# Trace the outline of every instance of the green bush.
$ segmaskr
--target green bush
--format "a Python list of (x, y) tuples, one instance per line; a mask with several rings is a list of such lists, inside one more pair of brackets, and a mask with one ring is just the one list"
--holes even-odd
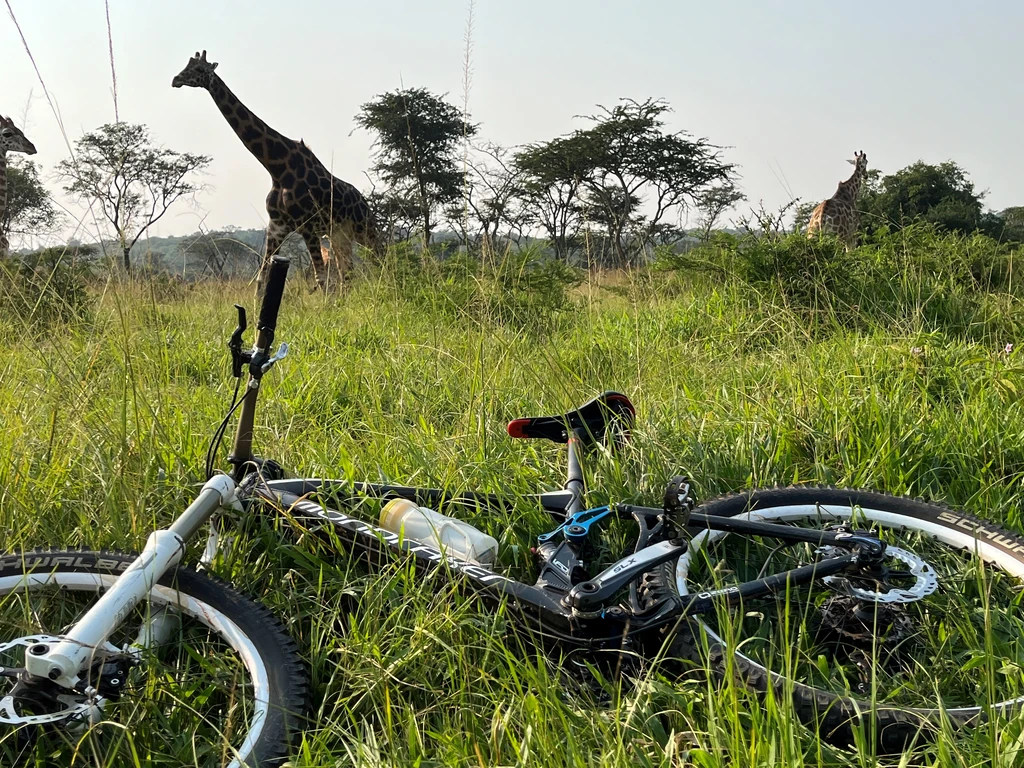
[(943, 231), (934, 224), (916, 223), (895, 232), (880, 227), (858, 247), (849, 250), (834, 237), (809, 238), (799, 233), (777, 236), (719, 235), (706, 244), (683, 254), (660, 253), (654, 269), (679, 273), (703, 273), (744, 284), (795, 313), (814, 332), (843, 329), (860, 331), (875, 328), (890, 331), (941, 331), (969, 337), (1015, 337), (1024, 325), (1024, 316), (1017, 307), (1019, 290), (1013, 280), (1014, 247), (980, 234), (965, 235)]
[(499, 255), (483, 257), (478, 252), (462, 251), (451, 254), (419, 251), (413, 248), (400, 246), (390, 250), (383, 264), (380, 284), (418, 305), (454, 318), (465, 317), (477, 321), (534, 330), (547, 329), (560, 312), (573, 306), (569, 292), (582, 282), (582, 272), (546, 255), (539, 249), (509, 250)]
[(73, 249), (59, 247), (47, 249), (19, 258), (0, 263), (0, 309), (8, 320), (14, 324), (40, 330), (59, 324), (72, 324), (89, 319), (93, 302), (88, 290), (89, 266), (95, 249), (87, 248)]

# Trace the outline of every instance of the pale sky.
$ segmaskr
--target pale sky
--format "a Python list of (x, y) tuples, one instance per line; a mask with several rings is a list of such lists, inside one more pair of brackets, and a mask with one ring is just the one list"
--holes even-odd
[[(576, 117), (623, 98), (664, 97), (674, 109), (668, 124), (728, 147), (725, 158), (740, 165), (741, 187), (750, 199), (775, 207), (796, 196), (808, 201), (828, 197), (851, 170), (845, 159), (864, 149), (871, 166), (890, 173), (920, 159), (934, 164), (951, 158), (964, 166), (992, 209), (1024, 204), (1024, 153), (1019, 149), (1024, 121), (1024, 3), (1020, 0), (860, 0), (627, 1), (617, 0), (476, 0), (473, 16), (469, 109), (484, 139), (510, 145), (546, 140), (587, 124)], [(224, 80), (251, 110), (287, 136), (304, 140), (338, 176), (367, 191), (371, 138), (353, 124), (360, 105), (397, 87), (425, 87), (462, 106), (466, 24), (470, 9), (467, 0), (366, 0), (109, 0), (120, 115), (123, 120), (147, 123), (157, 141), (173, 149), (211, 155), (210, 191), (200, 197), (198, 211), (179, 203), (153, 234), (183, 234), (204, 228), (264, 226), (269, 177), (232, 132), (205, 91), (169, 86), (194, 51), (205, 48)], [(71, 141), (114, 117), (104, 0), (4, 0), (14, 12)], [(45, 175), (70, 153), (5, 4), (0, 6), (0, 113), (12, 116), (36, 144)]]

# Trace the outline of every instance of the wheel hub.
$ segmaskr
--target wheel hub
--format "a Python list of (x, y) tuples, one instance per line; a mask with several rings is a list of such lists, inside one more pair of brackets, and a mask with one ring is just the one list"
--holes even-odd
[[(862, 601), (889, 604), (903, 604), (918, 601), (934, 593), (939, 585), (934, 569), (927, 562), (910, 551), (890, 545), (885, 548), (885, 563), (860, 569), (854, 572), (827, 576), (822, 579), (830, 588), (843, 595), (847, 595)], [(832, 546), (819, 548), (819, 553), (826, 557), (836, 557), (840, 552), (840, 548)]]
[[(57, 722), (87, 724), (99, 722), (105, 700), (118, 698), (127, 681), (127, 670), (137, 662), (131, 655), (116, 653), (105, 654), (92, 665), (86, 677), (87, 683), (75, 689), (66, 688), (46, 679), (31, 677), (23, 670), (5, 669), (3, 677), (16, 681), (6, 694), (0, 697), (0, 724), (17, 726), (38, 725)], [(46, 635), (31, 635), (0, 644), (0, 658), (14, 650), (39, 645), (56, 645), (63, 638)]]

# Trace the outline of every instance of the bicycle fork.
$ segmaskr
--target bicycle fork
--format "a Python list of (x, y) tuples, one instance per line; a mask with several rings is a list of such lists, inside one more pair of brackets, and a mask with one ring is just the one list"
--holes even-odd
[[(149, 593), (168, 570), (178, 564), (183, 556), (185, 544), (218, 509), (234, 505), (236, 500), (234, 479), (226, 475), (217, 475), (206, 482), (197, 497), (168, 528), (154, 531), (140, 554), (56, 645), (41, 644), (30, 645), (26, 652), (25, 668), (29, 676), (48, 679), (63, 687), (72, 689), (80, 683), (80, 672), (90, 666), (96, 653), (137, 604)], [(137, 644), (147, 647), (159, 641), (159, 636), (171, 628), (162, 613), (155, 613), (145, 621), (139, 633)]]

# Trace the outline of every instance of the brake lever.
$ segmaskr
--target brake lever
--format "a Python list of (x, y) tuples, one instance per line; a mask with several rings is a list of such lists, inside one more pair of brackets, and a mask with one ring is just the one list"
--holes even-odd
[(246, 353), (242, 352), (243, 339), (243, 335), (247, 327), (247, 320), (245, 308), (238, 304), (234, 304), (238, 314), (238, 323), (229, 340), (228, 346), (232, 354), (232, 375), (236, 378), (240, 378), (242, 374), (242, 369), (245, 363), (248, 362)]

